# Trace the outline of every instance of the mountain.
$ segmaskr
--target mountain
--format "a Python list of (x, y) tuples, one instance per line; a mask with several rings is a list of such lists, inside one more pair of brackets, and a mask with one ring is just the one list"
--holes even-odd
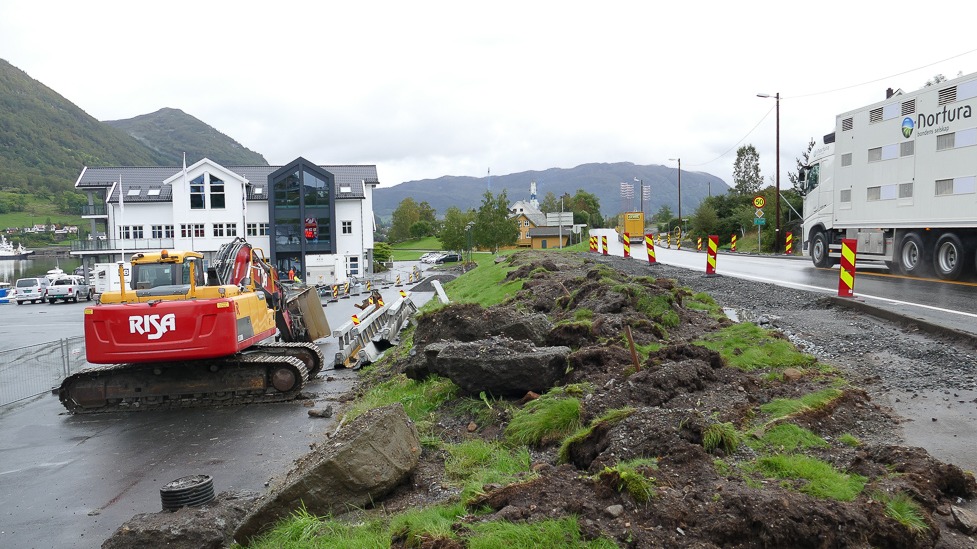
[(144, 146), (121, 131), (101, 123), (65, 98), (4, 60), (0, 59), (0, 191), (16, 190), (32, 194), (41, 191), (55, 193), (71, 189), (84, 165), (158, 165), (168, 162), (162, 155)]
[(262, 155), (245, 147), (233, 139), (194, 117), (178, 109), (164, 108), (156, 112), (123, 120), (105, 121), (105, 124), (123, 131), (164, 158), (167, 165), (182, 165), (184, 152), (188, 165), (206, 157), (222, 165), (253, 166), (267, 166), (268, 162)]
[[(565, 193), (572, 195), (581, 189), (599, 198), (602, 216), (610, 216), (625, 211), (636, 211), (642, 209), (638, 178), (645, 187), (650, 186), (650, 196), (643, 204), (644, 211), (653, 216), (664, 204), (671, 209), (674, 215), (678, 215), (678, 168), (659, 165), (638, 165), (628, 162), (613, 163), (590, 163), (567, 169), (553, 168), (542, 171), (528, 171), (507, 175), (480, 177), (445, 176), (440, 178), (406, 182), (388, 188), (377, 188), (374, 193), (374, 211), (377, 216), (388, 220), (404, 198), (410, 197), (419, 203), (425, 201), (442, 215), (449, 206), (456, 206), (464, 210), (471, 208), (478, 209), (486, 189), (496, 195), (504, 189), (510, 202), (529, 200), (530, 182), (537, 182), (537, 200), (542, 201), (549, 191), (558, 198)], [(682, 170), (681, 176), (683, 217), (691, 216), (702, 200), (711, 194), (724, 194), (731, 189), (721, 178), (705, 173)], [(634, 198), (630, 200), (621, 199), (621, 182), (634, 184)]]

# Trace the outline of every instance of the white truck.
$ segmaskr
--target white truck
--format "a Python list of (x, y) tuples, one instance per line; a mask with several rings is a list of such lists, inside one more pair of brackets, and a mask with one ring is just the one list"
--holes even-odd
[(801, 176), (804, 205), (803, 245), (817, 267), (829, 267), (839, 262), (842, 239), (856, 239), (857, 259), (883, 260), (891, 271), (914, 276), (935, 276), (951, 281), (974, 273), (977, 263), (977, 94), (977, 72), (908, 93), (890, 92), (884, 101), (838, 115), (834, 131), (815, 147)]
[[(93, 268), (94, 286), (94, 293), (100, 295), (105, 292), (120, 289), (119, 267), (119, 263), (96, 263)], [(123, 264), (124, 273), (123, 275), (127, 286), (131, 281), (131, 264), (127, 262)]]
[(52, 304), (59, 300), (66, 302), (71, 301), (76, 302), (81, 299), (91, 300), (94, 293), (93, 289), (89, 285), (82, 276), (70, 275), (65, 275), (56, 279), (48, 286), (46, 296), (47, 301)]

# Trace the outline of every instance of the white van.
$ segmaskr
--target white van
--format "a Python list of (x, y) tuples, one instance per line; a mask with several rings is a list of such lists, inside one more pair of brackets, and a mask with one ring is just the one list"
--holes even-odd
[(44, 277), (37, 277), (35, 278), (22, 278), (17, 280), (13, 292), (12, 298), (16, 300), (18, 305), (22, 305), (26, 301), (31, 301), (31, 303), (43, 302), (46, 297), (47, 289), (50, 283), (48, 279)]

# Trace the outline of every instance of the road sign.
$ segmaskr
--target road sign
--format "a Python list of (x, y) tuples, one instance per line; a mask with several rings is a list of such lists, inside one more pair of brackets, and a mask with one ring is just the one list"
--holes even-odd
[(766, 219), (761, 217), (757, 217), (754, 221), (755, 225), (759, 225), (758, 226), (767, 224), (766, 223)]
[(758, 218), (762, 218), (764, 215), (764, 213), (762, 209), (757, 209), (755, 213), (755, 216)]
[(753, 201), (753, 205), (758, 209), (763, 208), (765, 205), (765, 200), (763, 196), (758, 195), (754, 197)]

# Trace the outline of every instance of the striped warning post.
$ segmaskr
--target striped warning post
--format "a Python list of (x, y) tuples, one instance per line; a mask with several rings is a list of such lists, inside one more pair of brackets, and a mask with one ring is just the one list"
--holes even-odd
[(400, 290), (399, 293), (402, 296), (400, 297), (406, 298), (408, 294), (407, 293), (406, 291), (402, 290)]
[(623, 235), (623, 250), (624, 248), (623, 257), (626, 258), (630, 258), (631, 254), (630, 245), (630, 234), (626, 232)]
[(595, 253), (598, 252), (598, 237), (596, 236), (590, 236), (589, 241), (590, 247), (590, 251)]
[(735, 233), (734, 232), (731, 236), (731, 246), (730, 251), (732, 252), (736, 252), (736, 245), (737, 237)]
[(681, 227), (678, 227), (678, 229), (676, 237), (677, 250), (681, 250), (681, 246), (682, 234)]
[(346, 281), (344, 284), (342, 299), (345, 299), (350, 298), (350, 282)]
[(653, 265), (657, 263), (657, 260), (655, 255), (654, 240), (654, 235), (650, 234), (645, 234), (645, 242), (647, 250), (648, 260), (649, 264)]
[(671, 249), (671, 234), (669, 231), (666, 236), (666, 244), (668, 249)]
[(793, 237), (791, 232), (786, 232), (785, 251), (785, 255), (792, 255)]
[(339, 287), (338, 285), (333, 285), (332, 288), (332, 301), (338, 301)]
[(718, 276), (716, 272), (718, 245), (718, 235), (708, 235), (708, 242), (707, 259), (706, 270), (706, 276)]
[(701, 252), (702, 250), (702, 237), (697, 237), (697, 247), (696, 245), (697, 252)]
[(403, 286), (403, 284), (401, 280), (401, 276), (399, 273), (396, 277), (395, 287), (399, 287)]
[(353, 314), (351, 318), (354, 325), (359, 325), (361, 321), (360, 320), (356, 314)]
[(842, 244), (838, 293), (838, 297), (854, 297), (853, 290), (855, 271), (857, 243), (857, 239), (842, 239)]
[(602, 254), (605, 256), (609, 255), (608, 254), (608, 239), (606, 235), (603, 236), (601, 236)]

